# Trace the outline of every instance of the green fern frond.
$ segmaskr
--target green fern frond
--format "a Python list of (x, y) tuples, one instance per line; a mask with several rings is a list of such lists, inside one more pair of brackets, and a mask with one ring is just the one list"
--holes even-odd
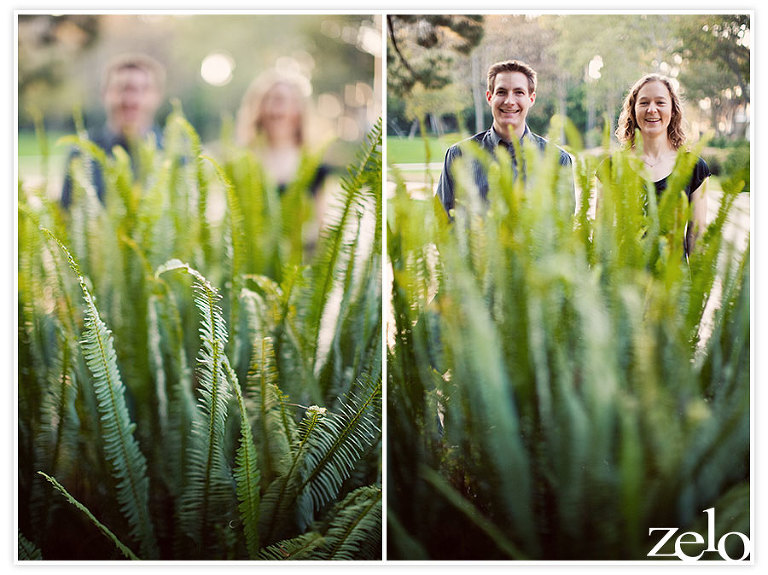
[(34, 543), (30, 541), (18, 530), (18, 553), (17, 557), (19, 561), (38, 561), (43, 559), (41, 551)]
[(332, 519), (327, 529), (324, 533), (326, 540), (324, 547), (323, 560), (371, 560), (381, 558), (382, 510), (382, 490), (376, 485), (361, 487), (352, 492), (333, 507), (329, 514)]
[[(293, 282), (286, 284), (289, 291), (287, 295), (283, 290), (283, 285), (268, 277), (261, 275), (245, 274), (243, 279), (253, 285), (257, 290), (245, 289), (243, 290), (254, 302), (258, 302), (255, 311), (259, 321), (259, 327), (268, 332), (272, 331), (283, 323), (289, 311)], [(259, 328), (255, 327), (253, 332), (258, 334)]]
[(111, 333), (101, 319), (90, 292), (76, 262), (65, 246), (47, 230), (43, 230), (65, 253), (70, 266), (78, 278), (86, 305), (85, 331), (82, 343), (83, 356), (93, 376), (93, 387), (97, 397), (106, 456), (112, 466), (112, 472), (117, 484), (117, 495), (121, 510), (131, 526), (131, 535), (139, 539), (143, 556), (150, 558), (156, 557), (158, 553), (149, 507), (149, 482), (146, 472), (146, 461), (133, 434), (136, 425), (131, 421), (124, 397), (124, 388), (119, 371)]
[(251, 558), (255, 557), (259, 549), (259, 535), (258, 531), (260, 492), (260, 472), (257, 455), (244, 398), (236, 374), (225, 357), (224, 363), (231, 384), (235, 392), (240, 413), (241, 427), (240, 443), (236, 454), (234, 475), (239, 503), (238, 509), (242, 520), (247, 549)]
[(188, 484), (180, 503), (179, 516), (182, 529), (199, 545), (199, 549), (205, 551), (212, 528), (212, 522), (227, 515), (234, 493), (231, 472), (224, 453), (225, 445), (227, 406), (230, 396), (228, 391), (224, 351), (228, 337), (225, 323), (218, 304), (220, 297), (217, 290), (196, 270), (178, 260), (171, 260), (156, 270), (156, 277), (173, 270), (185, 271), (194, 277), (195, 303), (201, 315), (200, 335), (201, 345), (198, 357), (198, 373), (200, 382), (198, 410), (192, 426), (193, 446), (188, 458)]
[(244, 289), (242, 295), (248, 306), (250, 333), (257, 338), (264, 334), (270, 334), (275, 357), (275, 364), (281, 375), (281, 391), (304, 402), (319, 401), (321, 396), (313, 370), (312, 344), (307, 333), (302, 298), (306, 295), (307, 279), (300, 268), (283, 270), (283, 278), (281, 284), (264, 276), (246, 275), (245, 279), (253, 284), (256, 290)]
[(81, 354), (78, 340), (82, 325), (82, 311), (75, 303), (81, 296), (80, 288), (56, 247), (40, 231), (42, 221), (59, 227), (50, 215), (59, 211), (58, 205), (39, 205), (34, 209), (20, 198), (19, 215), (19, 238), (20, 244), (18, 276), (19, 314), (19, 377), (18, 394), (19, 434), (19, 505), (28, 509), (23, 528), (30, 532), (44, 532), (59, 504), (35, 478), (36, 469), (43, 469), (68, 479), (77, 467), (92, 465), (102, 474), (109, 475), (108, 464), (99, 438), (99, 415), (96, 399), (87, 382), (90, 375)]
[(133, 186), (133, 175), (130, 157), (126, 150), (118, 146), (113, 149), (113, 160), (111, 164), (107, 164), (110, 170), (108, 178), (114, 181), (114, 188), (109, 187), (105, 190), (110, 197), (106, 198), (106, 207), (110, 215), (110, 219), (116, 221), (120, 220), (124, 223), (132, 221), (140, 199)]
[(374, 382), (358, 382), (359, 388), (354, 390), (345, 402), (342, 402), (338, 413), (310, 408), (304, 420), (308, 423), (303, 432), (307, 440), (306, 454), (302, 467), (302, 482), (299, 488), (299, 496), (307, 489), (313, 510), (318, 511), (328, 502), (337, 496), (343, 482), (368, 448), (373, 445), (380, 434), (378, 423), (380, 408), (381, 380)]
[(313, 277), (311, 302), (308, 308), (307, 328), (313, 347), (318, 345), (322, 317), (326, 310), (326, 306), (334, 288), (341, 262), (351, 257), (350, 251), (353, 246), (348, 243), (347, 235), (349, 226), (353, 225), (356, 217), (356, 209), (364, 204), (371, 185), (382, 176), (381, 148), (382, 126), (380, 118), (368, 135), (366, 145), (358, 157), (357, 163), (342, 180), (341, 185), (343, 191), (336, 210), (330, 210), (327, 225), (321, 235), (317, 258), (313, 264), (312, 271)]
[(286, 409), (286, 398), (278, 387), (278, 374), (271, 338), (262, 338), (254, 341), (254, 345), (251, 369), (249, 370), (247, 391), (254, 406), (253, 413), (254, 423), (258, 431), (257, 435), (262, 473), (262, 481), (269, 483), (277, 476), (285, 474), (288, 468), (290, 449), (296, 439), (296, 427), (293, 417)]
[(50, 383), (47, 387), (41, 415), (41, 435), (38, 439), (38, 446), (48, 457), (45, 466), (52, 473), (57, 473), (60, 463), (77, 459), (73, 448), (76, 444), (76, 436), (79, 426), (79, 420), (75, 406), (75, 402), (78, 391), (76, 360), (73, 356), (75, 351), (71, 349), (70, 342), (63, 330), (58, 331), (58, 356), (50, 373)]
[(297, 532), (302, 532), (312, 523), (313, 517), (312, 501), (309, 492), (302, 483), (305, 461), (315, 433), (319, 428), (319, 423), (326, 413), (324, 408), (313, 406), (308, 409), (298, 427), (295, 441), (283, 464), (286, 469), (285, 473), (276, 478), (268, 487), (262, 500), (262, 523), (259, 529), (269, 543), (288, 537)]
[(298, 560), (302, 560), (315, 559), (315, 553), (318, 548), (322, 547), (325, 541), (322, 535), (316, 532), (308, 532), (291, 539), (280, 541), (262, 549), (259, 553), (258, 559), (275, 561)]
[[(324, 400), (330, 396), (335, 397), (346, 393), (346, 388), (335, 396), (328, 392), (333, 388), (339, 389), (339, 382), (334, 380), (343, 379), (337, 370), (343, 360), (339, 356), (341, 344), (340, 340), (344, 335), (353, 336), (354, 334), (340, 333), (348, 316), (348, 312), (356, 297), (358, 289), (354, 284), (354, 277), (358, 267), (354, 265), (354, 258), (350, 258), (339, 278), (338, 289), (342, 297), (337, 309), (332, 314), (329, 309), (324, 315), (323, 322), (332, 333), (328, 349), (319, 348), (315, 358), (315, 372), (319, 373), (319, 384)], [(358, 221), (357, 231), (354, 239), (350, 241), (350, 245), (358, 244), (361, 228)]]
[(241, 229), (245, 239), (245, 257), (248, 273), (268, 275), (279, 279), (280, 265), (278, 257), (281, 218), (279, 197), (274, 186), (268, 185), (265, 170), (250, 149), (229, 152), (229, 157), (224, 165), (228, 178), (234, 185), (243, 218)]
[(75, 136), (63, 136), (57, 140), (56, 146), (71, 146), (79, 149), (94, 159), (103, 167), (105, 167), (107, 163), (107, 154), (103, 149), (86, 138)]
[(311, 188), (318, 171), (325, 150), (321, 148), (311, 153), (305, 151), (301, 157), (294, 180), (287, 187), (280, 196), (280, 206), (279, 210), (280, 228), (279, 261), (283, 262), (283, 267), (301, 266), (304, 259), (304, 226), (314, 218), (311, 200)]
[[(245, 240), (243, 222), (243, 216), (238, 196), (233, 185), (223, 168), (211, 158), (203, 157), (213, 165), (216, 173), (225, 190), (227, 209), (227, 236), (229, 243), (228, 257), (229, 271), (228, 283), (230, 292), (229, 303), (229, 319), (228, 323), (232, 331), (232, 341), (236, 343), (239, 341), (237, 331), (239, 324), (239, 296), (242, 284), (242, 276), (245, 271)], [(233, 357), (237, 357), (237, 348), (231, 352)]]
[(112, 541), (125, 557), (131, 560), (138, 560), (139, 558), (134, 552), (119, 540), (111, 530), (96, 519), (93, 515), (83, 504), (78, 501), (54, 478), (47, 475), (41, 471), (37, 472), (53, 485), (53, 487), (63, 494), (66, 499), (86, 516), (106, 537)]
[(356, 379), (366, 376), (375, 379), (381, 376), (381, 353), (382, 329), (381, 306), (382, 297), (381, 282), (381, 260), (379, 256), (372, 254), (363, 264), (360, 284), (343, 291), (335, 327), (326, 358), (318, 376), (318, 385), (324, 391), (326, 402), (330, 402), (347, 394), (350, 390)]
[[(283, 539), (289, 538), (303, 531), (299, 523), (297, 505), (298, 490), (300, 479), (296, 466), (297, 460), (288, 458), (288, 471), (274, 479), (265, 490), (261, 499), (261, 509), (259, 531), (263, 545), (270, 545)], [(302, 525), (307, 526), (306, 520)]]
[(158, 315), (158, 304), (156, 298), (151, 297), (148, 303), (148, 336), (147, 340), (149, 355), (149, 363), (155, 385), (155, 393), (157, 400), (158, 427), (163, 435), (167, 434), (168, 421), (167, 423), (168, 406), (166, 374), (165, 375), (163, 356), (161, 346), (161, 333)]
[(167, 443), (178, 447), (171, 450), (162, 450), (160, 465), (164, 471), (168, 488), (175, 497), (179, 497), (187, 485), (184, 474), (187, 464), (187, 456), (190, 451), (190, 431), (195, 413), (195, 403), (192, 388), (192, 373), (184, 343), (184, 334), (176, 300), (172, 291), (166, 283), (159, 279), (159, 290), (148, 297), (148, 347), (155, 380), (157, 402), (156, 411), (159, 426)]
[[(732, 259), (728, 253), (733, 249), (728, 246), (723, 233), (726, 224), (733, 212), (734, 203), (738, 195), (734, 193), (724, 192), (721, 198), (717, 213), (713, 221), (709, 223), (703, 235), (697, 242), (695, 251), (690, 258), (691, 284), (688, 309), (686, 320), (690, 330), (696, 330), (701, 323), (703, 314), (708, 303), (712, 303), (711, 296), (718, 277), (719, 270), (728, 267)], [(699, 340), (698, 333), (692, 338), (692, 344), (697, 344)]]
[[(332, 213), (326, 240), (337, 234), (341, 236), (334, 265), (333, 294), (321, 316), (320, 339), (309, 344), (309, 349), (315, 349), (313, 372), (316, 377), (322, 403), (328, 404), (347, 393), (357, 377), (367, 372), (362, 366), (365, 358), (375, 362), (375, 357), (381, 354), (373, 348), (380, 347), (380, 324), (381, 232), (381, 159), (376, 146), (357, 183), (359, 189), (355, 198), (343, 194), (339, 207), (340, 212)], [(307, 317), (311, 317), (315, 284), (310, 284)], [(342, 217), (347, 221), (340, 225), (336, 218), (348, 208), (352, 210)], [(341, 183), (345, 193), (353, 188), (344, 188), (351, 181)]]

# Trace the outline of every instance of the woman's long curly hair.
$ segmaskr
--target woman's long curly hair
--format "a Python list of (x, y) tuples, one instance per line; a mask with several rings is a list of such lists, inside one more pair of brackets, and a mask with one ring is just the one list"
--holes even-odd
[(660, 74), (647, 74), (638, 80), (633, 86), (624, 101), (615, 133), (619, 141), (629, 148), (634, 148), (638, 125), (635, 113), (635, 105), (639, 91), (649, 82), (656, 81), (663, 83), (668, 89), (672, 106), (671, 116), (667, 134), (670, 143), (676, 151), (685, 143), (686, 137), (683, 127), (683, 118), (680, 98), (670, 79)]
[(295, 137), (296, 145), (303, 146), (305, 139), (305, 125), (308, 103), (308, 95), (311, 91), (308, 80), (302, 76), (275, 70), (268, 70), (253, 80), (243, 97), (237, 114), (236, 129), (236, 136), (238, 144), (251, 147), (264, 132), (263, 118), (265, 111), (264, 104), (269, 93), (278, 85), (287, 85), (295, 95), (300, 120), (297, 125)]

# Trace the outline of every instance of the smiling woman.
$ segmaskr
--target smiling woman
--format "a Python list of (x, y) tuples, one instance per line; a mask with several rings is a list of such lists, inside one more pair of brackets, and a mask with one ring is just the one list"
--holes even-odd
[[(667, 189), (670, 179), (678, 164), (679, 152), (686, 142), (680, 98), (671, 79), (658, 74), (647, 74), (636, 82), (626, 97), (622, 109), (616, 134), (619, 140), (632, 150), (636, 150), (644, 164), (644, 177), (653, 183), (658, 197)], [(706, 228), (706, 182), (711, 173), (706, 162), (699, 156), (694, 165), (690, 179), (684, 189), (692, 208), (691, 220), (687, 227), (684, 240), (685, 255), (689, 255), (694, 248), (696, 240)], [(639, 145), (635, 138), (638, 131), (641, 138)]]

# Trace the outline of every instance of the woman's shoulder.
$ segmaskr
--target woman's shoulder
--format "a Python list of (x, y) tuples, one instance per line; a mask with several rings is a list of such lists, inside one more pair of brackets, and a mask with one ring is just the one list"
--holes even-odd
[(696, 168), (697, 170), (706, 171), (708, 176), (709, 174), (710, 176), (710, 169), (705, 159), (700, 156), (697, 159)]
[[(711, 171), (706, 161), (700, 156), (696, 156), (696, 162), (693, 167), (690, 181), (686, 188), (686, 192), (690, 199), (692, 193), (698, 189), (703, 184), (705, 180), (711, 176)], [(688, 151), (687, 154), (693, 154), (693, 152)]]
[(697, 156), (697, 160), (693, 170), (693, 175), (695, 179), (702, 181), (711, 175), (711, 171), (705, 159), (701, 156)]

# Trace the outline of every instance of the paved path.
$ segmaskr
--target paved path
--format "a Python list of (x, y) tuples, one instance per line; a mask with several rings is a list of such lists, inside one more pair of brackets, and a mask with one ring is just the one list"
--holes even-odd
[[(722, 232), (726, 240), (732, 242), (741, 250), (746, 247), (749, 236), (751, 221), (750, 193), (741, 193), (734, 201), (731, 213)], [(711, 222), (716, 216), (722, 194), (722, 192), (716, 191), (712, 191), (707, 205), (708, 209), (708, 222)]]

